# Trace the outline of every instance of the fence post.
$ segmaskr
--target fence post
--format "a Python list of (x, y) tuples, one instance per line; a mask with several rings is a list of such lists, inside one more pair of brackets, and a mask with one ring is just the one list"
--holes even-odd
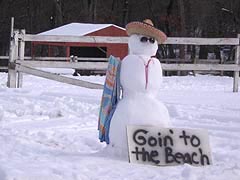
[(16, 88), (16, 79), (17, 75), (15, 69), (14, 62), (17, 58), (18, 54), (18, 31), (15, 31), (14, 28), (14, 18), (12, 18), (11, 21), (11, 29), (10, 44), (9, 55), (8, 72), (8, 76), (7, 87), (12, 88)]
[[(233, 92), (238, 92), (238, 88), (239, 76), (239, 71), (234, 71), (234, 77), (233, 88)], [(240, 61), (240, 45), (239, 43), (236, 47), (235, 54), (235, 64), (239, 65)], [(238, 39), (240, 38), (240, 34), (238, 34)]]
[[(25, 30), (23, 29), (20, 30), (20, 34), (19, 49), (19, 59), (20, 61), (24, 61), (24, 57), (25, 53), (24, 54), (25, 50), (25, 42), (24, 40)], [(23, 78), (23, 74), (20, 72), (18, 72), (17, 87), (20, 88), (22, 87)]]

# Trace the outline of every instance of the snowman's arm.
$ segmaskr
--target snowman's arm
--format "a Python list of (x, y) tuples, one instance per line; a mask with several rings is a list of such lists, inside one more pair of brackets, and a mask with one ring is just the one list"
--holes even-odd
[(125, 71), (126, 73), (125, 69), (128, 69), (129, 66), (131, 66), (131, 62), (135, 60), (133, 59), (139, 58), (137, 56), (133, 55), (128, 55), (122, 59), (121, 64), (121, 70), (124, 70), (123, 74)]
[(120, 73), (122, 77), (123, 75), (125, 79), (127, 77), (131, 74), (128, 74), (134, 70), (129, 68), (131, 68), (130, 65), (129, 65), (134, 57), (134, 55), (126, 55), (128, 56), (124, 57), (121, 63), (121, 69)]
[(140, 56), (132, 55), (128, 55), (123, 59), (121, 64), (120, 79), (121, 84), (124, 90), (128, 89), (128, 90), (132, 89), (132, 91), (135, 91), (136, 89), (140, 90), (141, 89), (145, 89), (145, 71), (144, 64), (140, 58), (138, 57)]
[(162, 75), (162, 67), (159, 59), (153, 57), (151, 58), (155, 65), (156, 62), (157, 66), (159, 66), (159, 70), (161, 73)]

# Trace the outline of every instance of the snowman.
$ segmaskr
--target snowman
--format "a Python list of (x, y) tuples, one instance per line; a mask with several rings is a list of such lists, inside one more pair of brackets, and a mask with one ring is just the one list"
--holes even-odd
[(155, 28), (151, 20), (145, 20), (142, 22), (132, 22), (126, 25), (126, 29), (127, 33), (130, 37), (128, 42), (129, 50), (129, 54), (121, 61), (120, 77), (120, 81), (122, 88), (122, 98), (118, 103), (115, 111), (112, 117), (109, 132), (110, 146), (118, 155), (127, 156), (127, 134), (126, 129), (127, 125), (135, 125), (169, 127), (170, 125), (170, 120), (168, 111), (164, 104), (157, 99), (158, 92), (161, 86), (162, 78), (162, 69), (159, 60), (154, 57), (156, 54), (158, 47), (158, 43), (163, 43), (166, 39), (166, 35), (161, 31)]

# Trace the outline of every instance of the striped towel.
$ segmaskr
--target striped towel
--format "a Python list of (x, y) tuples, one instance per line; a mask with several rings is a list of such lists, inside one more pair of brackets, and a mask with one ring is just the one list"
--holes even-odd
[(106, 77), (104, 85), (103, 93), (101, 103), (99, 115), (98, 126), (99, 134), (99, 138), (101, 142), (105, 142), (104, 141), (108, 144), (109, 144), (109, 130), (112, 117), (115, 110), (118, 102), (120, 99), (120, 69), (121, 63), (120, 59), (116, 58), (117, 57), (110, 56), (108, 66), (106, 73)]

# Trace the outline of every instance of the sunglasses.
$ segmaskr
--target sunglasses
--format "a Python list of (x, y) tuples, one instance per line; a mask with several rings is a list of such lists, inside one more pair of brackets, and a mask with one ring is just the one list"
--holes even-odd
[(149, 38), (144, 36), (140, 38), (140, 41), (144, 43), (146, 43), (148, 41), (153, 44), (154, 44), (155, 40), (155, 39), (151, 37)]

